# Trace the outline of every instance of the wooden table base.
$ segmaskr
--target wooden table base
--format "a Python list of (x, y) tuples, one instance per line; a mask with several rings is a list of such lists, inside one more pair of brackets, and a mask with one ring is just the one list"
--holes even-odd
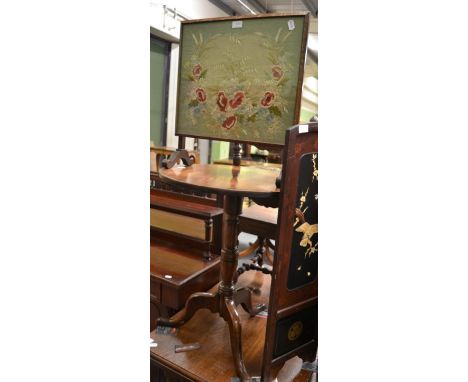
[(237, 270), (239, 252), (237, 246), (239, 216), (242, 212), (242, 197), (235, 195), (224, 195), (223, 233), (223, 248), (221, 252), (221, 265), (220, 282), (217, 293), (194, 293), (187, 301), (184, 309), (170, 319), (159, 318), (157, 324), (165, 326), (176, 327), (180, 326), (192, 318), (197, 310), (205, 308), (214, 313), (218, 313), (229, 325), (231, 347), (236, 371), (242, 382), (250, 382), (251, 379), (244, 365), (242, 346), (242, 329), (240, 319), (236, 307), (240, 304), (252, 317), (264, 309), (265, 305), (254, 308), (251, 299), (252, 289), (248, 288), (235, 289), (235, 274)]

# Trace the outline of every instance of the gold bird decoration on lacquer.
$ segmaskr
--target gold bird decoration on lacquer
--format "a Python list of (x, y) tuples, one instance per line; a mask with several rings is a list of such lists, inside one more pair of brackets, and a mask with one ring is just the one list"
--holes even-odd
[(313, 246), (312, 240), (312, 236), (318, 233), (318, 224), (310, 224), (306, 221), (303, 213), (300, 209), (296, 209), (296, 216), (298, 220), (301, 224), (295, 230), (295, 231), (303, 234), (300, 244), (301, 247), (306, 247), (307, 249), (305, 253), (305, 257), (310, 256), (316, 251), (317, 244)]

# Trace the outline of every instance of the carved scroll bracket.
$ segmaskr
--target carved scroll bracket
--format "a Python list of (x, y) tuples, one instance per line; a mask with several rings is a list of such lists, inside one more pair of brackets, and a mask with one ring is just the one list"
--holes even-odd
[(164, 168), (169, 169), (173, 167), (175, 165), (181, 160), (185, 166), (190, 166), (195, 163), (195, 158), (194, 156), (189, 154), (187, 150), (183, 149), (178, 149), (170, 155), (169, 159), (163, 159), (161, 162), (161, 166)]

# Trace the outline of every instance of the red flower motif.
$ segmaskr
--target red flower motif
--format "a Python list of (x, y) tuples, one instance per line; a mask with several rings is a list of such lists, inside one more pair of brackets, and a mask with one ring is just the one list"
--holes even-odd
[(228, 103), (228, 99), (223, 91), (219, 91), (221, 92), (218, 92), (217, 100), (217, 104), (221, 111), (225, 112)]
[(230, 107), (234, 109), (241, 105), (245, 96), (244, 92), (240, 91), (239, 91), (235, 93), (234, 98), (229, 101), (229, 103)]
[(276, 65), (272, 66), (272, 73), (273, 77), (277, 80), (279, 80), (283, 77), (284, 73), (282, 69), (279, 65)]
[(228, 130), (232, 128), (235, 124), (237, 120), (236, 116), (232, 115), (234, 116), (230, 116), (227, 118), (225, 120), (222, 124), (222, 127)]
[(195, 91), (197, 99), (200, 103), (204, 103), (206, 101), (207, 97), (204, 89), (200, 88), (197, 88)]
[(202, 66), (199, 64), (198, 64), (193, 67), (192, 72), (193, 76), (198, 79), (200, 77), (202, 70)]
[(261, 101), (260, 102), (263, 107), (269, 107), (272, 103), (274, 101), (275, 95), (274, 93), (267, 91), (264, 95)]

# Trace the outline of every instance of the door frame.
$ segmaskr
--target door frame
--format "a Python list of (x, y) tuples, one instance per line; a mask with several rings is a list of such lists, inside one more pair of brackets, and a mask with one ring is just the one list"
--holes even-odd
[[(163, 85), (162, 110), (163, 112), (161, 116), (161, 136), (162, 146), (165, 146), (167, 142), (167, 131), (168, 109), (169, 85), (170, 69), (171, 47), (171, 42), (162, 39), (151, 33), (150, 34), (150, 43), (153, 43), (164, 49), (165, 55), (163, 71)], [(155, 142), (157, 145), (159, 144)]]

